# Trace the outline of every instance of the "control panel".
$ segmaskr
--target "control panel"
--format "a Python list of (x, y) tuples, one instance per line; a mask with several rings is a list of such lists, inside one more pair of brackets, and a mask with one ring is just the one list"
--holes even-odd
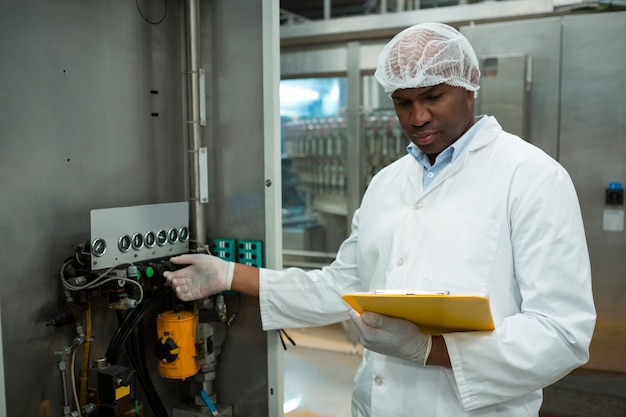
[(169, 203), (91, 210), (90, 215), (91, 234), (90, 241), (91, 263), (91, 270), (98, 270), (155, 258), (163, 258), (188, 252), (189, 246), (189, 210), (187, 202)]

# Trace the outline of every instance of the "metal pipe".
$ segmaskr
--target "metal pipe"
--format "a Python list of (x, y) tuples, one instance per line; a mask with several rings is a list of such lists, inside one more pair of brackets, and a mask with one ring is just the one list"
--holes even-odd
[(69, 399), (69, 395), (67, 390), (66, 371), (66, 363), (64, 359), (62, 359), (57, 362), (57, 366), (60, 372), (63, 398), (63, 406), (62, 404), (63, 411), (63, 415), (68, 415), (70, 408)]
[(362, 127), (360, 110), (361, 106), (361, 90), (362, 76), (360, 66), (360, 43), (355, 41), (348, 42), (347, 49), (347, 77), (348, 93), (347, 130), (348, 134), (347, 143), (347, 171), (354, 174), (347, 177), (347, 211), (346, 226), (347, 230), (351, 230), (352, 217), (358, 206), (363, 194), (364, 187), (363, 183), (364, 171), (363, 162), (364, 158), (363, 141), (361, 138)]
[(197, 248), (207, 244), (206, 235), (206, 220), (204, 206), (200, 199), (200, 173), (199, 150), (202, 144), (201, 116), (200, 111), (201, 107), (200, 80), (200, 56), (199, 35), (200, 31), (199, 18), (199, 0), (187, 0), (185, 9), (186, 35), (187, 114), (188, 122), (187, 130), (188, 140), (189, 180), (190, 224), (190, 242), (194, 242)]

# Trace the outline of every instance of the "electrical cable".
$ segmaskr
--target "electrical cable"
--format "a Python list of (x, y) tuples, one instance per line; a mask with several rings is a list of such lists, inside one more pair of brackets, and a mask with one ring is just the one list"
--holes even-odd
[(293, 346), (297, 346), (295, 342), (288, 334), (284, 329), (278, 329), (280, 340), (284, 350), (287, 350), (287, 346), (283, 338), (283, 334), (286, 337)]
[(140, 342), (145, 339), (142, 326), (138, 326), (137, 331), (129, 341), (130, 349), (127, 343), (127, 350), (135, 350), (135, 357), (133, 365), (136, 369), (141, 370), (140, 375), (140, 382), (145, 391), (150, 404), (157, 417), (168, 417), (168, 414), (164, 405), (156, 389), (150, 376), (149, 368), (146, 359), (145, 343)]
[(123, 346), (122, 340), (128, 337), (126, 334), (132, 327), (130, 323), (133, 321), (133, 317), (138, 314), (144, 309), (146, 305), (152, 305), (149, 302), (140, 304), (140, 307), (136, 308), (126, 315), (121, 324), (119, 325), (109, 343), (105, 356), (110, 364), (116, 364), (121, 351), (121, 346)]
[(109, 345), (106, 355), (109, 363), (117, 363), (118, 359), (121, 354), (121, 350), (125, 347), (132, 365), (146, 394), (149, 403), (155, 413), (156, 417), (168, 417), (168, 414), (152, 381), (147, 370), (148, 366), (145, 362), (145, 351), (143, 363), (141, 360), (142, 354), (137, 347), (137, 345), (142, 346), (137, 339), (135, 330), (141, 331), (142, 327), (139, 324), (144, 316), (153, 305), (157, 301), (170, 291), (163, 290), (154, 297), (151, 297), (138, 308), (133, 310), (122, 318), (122, 313), (118, 310), (118, 320), (120, 324), (116, 332)]
[[(168, 417), (168, 414), (152, 381), (146, 359), (145, 345), (140, 342), (144, 340), (143, 333), (143, 326), (137, 325), (138, 326), (129, 328), (120, 333), (121, 334), (128, 332), (129, 338), (125, 344), (126, 350), (131, 363), (136, 372), (140, 383), (145, 393), (151, 407), (155, 413), (156, 417)], [(124, 318), (119, 310), (118, 313), (118, 321), (120, 324), (120, 328), (128, 325), (133, 319), (129, 320), (130, 313)], [(143, 308), (147, 308), (151, 307), (153, 303), (145, 303)], [(145, 312), (141, 314), (142, 318)]]
[(122, 281), (130, 283), (136, 286), (139, 290), (140, 295), (137, 304), (139, 304), (143, 301), (144, 295), (143, 288), (139, 282), (125, 277), (111, 276), (108, 274), (115, 269), (120, 269), (123, 265), (114, 266), (106, 270), (91, 282), (87, 284), (80, 286), (70, 284), (66, 279), (64, 274), (65, 268), (74, 260), (70, 260), (65, 262), (61, 268), (60, 277), (64, 288), (71, 291), (82, 291), (99, 287), (109, 282), (116, 281)]
[[(108, 362), (112, 364), (117, 364), (118, 360), (121, 355), (123, 347), (126, 341), (133, 330), (133, 326), (129, 326), (125, 331), (119, 333), (119, 336), (114, 340), (112, 339), (106, 352), (106, 357)], [(128, 318), (130, 315), (125, 318), (125, 323), (128, 323)], [(140, 310), (136, 309), (132, 312)]]
[[(70, 369), (72, 374), (71, 383), (73, 398), (79, 417), (82, 416), (80, 405), (86, 403), (86, 389), (88, 380), (89, 358), (89, 351), (92, 331), (90, 290), (96, 288), (113, 281), (120, 281), (129, 282), (138, 287), (140, 295), (137, 304), (137, 308), (133, 309), (122, 319), (121, 310), (117, 310), (120, 324), (113, 337), (106, 352), (106, 357), (109, 363), (115, 364), (121, 354), (122, 348), (126, 346), (131, 361), (137, 371), (140, 382), (155, 413), (156, 417), (169, 417), (151, 378), (145, 355), (145, 346), (137, 339), (136, 328), (143, 336), (143, 328), (139, 325), (146, 313), (160, 300), (172, 292), (170, 287), (163, 288), (151, 294), (145, 303), (143, 286), (138, 282), (123, 276), (110, 275), (114, 269), (121, 268), (126, 265), (119, 265), (107, 269), (90, 282), (84, 285), (75, 285), (68, 282), (65, 276), (71, 266), (72, 270), (75, 265), (84, 265), (77, 256), (67, 259), (62, 265), (59, 275), (63, 287), (68, 291), (83, 291), (88, 290), (86, 319), (86, 339), (84, 347), (80, 398), (77, 391), (76, 376), (76, 361), (77, 349), (72, 347), (71, 364)], [(68, 407), (70, 403), (69, 395), (65, 389), (65, 403)], [(66, 373), (62, 371), (61, 376), (64, 388), (66, 383)]]
[(77, 263), (81, 265), (82, 266), (86, 265), (80, 260), (80, 259), (78, 251), (75, 252), (75, 257), (74, 257)]
[[(133, 333), (130, 338), (126, 345), (126, 349), (133, 369), (135, 370), (137, 377), (141, 383), (144, 376), (144, 370), (137, 366), (138, 354), (136, 350), (130, 347), (134, 346), (135, 341), (136, 337), (135, 333)], [(147, 393), (148, 400), (151, 394)], [(143, 382), (142, 385), (143, 387)]]
[(130, 333), (141, 319), (147, 310), (157, 301), (166, 295), (170, 293), (171, 289), (168, 287), (160, 291), (136, 308), (131, 311), (125, 318), (114, 334), (109, 344), (106, 355), (110, 363), (115, 363), (127, 338)]
[[(122, 317), (122, 311), (117, 309), (119, 325), (110, 342), (105, 357), (110, 364), (116, 364), (125, 347), (131, 362), (137, 373), (138, 378), (156, 417), (168, 417), (167, 411), (150, 376), (150, 372), (146, 359), (145, 345), (137, 338), (143, 335), (143, 329), (140, 324), (145, 316), (155, 304), (171, 293), (171, 287), (164, 287), (145, 296), (143, 286), (138, 282), (123, 276), (112, 274), (115, 269), (120, 269), (129, 264), (115, 266), (103, 271), (94, 279), (83, 285), (68, 282), (66, 274), (71, 272), (74, 278), (73, 270), (75, 266), (85, 265), (76, 257), (67, 259), (62, 265), (59, 275), (63, 288), (68, 291), (88, 291), (102, 286), (110, 282), (117, 281), (129, 282), (138, 287), (140, 294), (137, 306)], [(71, 378), (73, 398), (80, 417), (81, 413), (80, 406), (86, 402), (86, 387), (88, 375), (81, 378), (81, 391), (79, 397), (77, 389), (75, 376), (76, 356), (76, 349), (72, 349), (71, 368), (73, 377)], [(86, 318), (86, 340), (83, 355), (83, 372), (89, 370), (89, 350), (92, 331), (90, 293), (88, 299)], [(66, 374), (62, 372), (61, 378), (66, 381)], [(230, 322), (234, 319), (236, 315), (232, 315)], [(69, 405), (69, 395), (66, 395), (67, 401)]]
[(130, 334), (150, 308), (155, 303), (171, 292), (171, 287), (166, 287), (158, 292), (136, 308), (132, 310), (125, 318), (121, 326), (119, 326), (109, 344), (106, 354), (107, 359), (111, 363), (116, 363), (121, 353), (121, 351), (126, 341)]
[(165, 7), (163, 15), (158, 21), (152, 21), (147, 18), (143, 13), (139, 5), (138, 0), (136, 0), (136, 6), (138, 11), (141, 16), (146, 22), (151, 24), (154, 25), (160, 24), (165, 18), (168, 12), (168, 7), (167, 0), (164, 0), (164, 5)]
[(241, 308), (241, 293), (237, 293), (237, 302), (235, 310), (228, 319), (226, 323), (227, 327), (233, 326), (232, 325), (234, 321), (238, 316)]
[[(144, 377), (143, 374), (144, 370), (139, 368), (137, 364), (138, 359), (136, 350), (130, 348), (130, 340), (126, 345), (128, 356), (130, 360), (132, 367), (143, 386), (142, 378)], [(117, 311), (118, 322), (121, 324), (123, 322), (122, 311)], [(136, 339), (134, 331), (131, 337), (131, 341), (135, 341)], [(147, 393), (146, 395), (149, 401), (151, 394)], [(156, 416), (161, 417), (157, 412)], [(136, 414), (138, 414), (135, 407)]]

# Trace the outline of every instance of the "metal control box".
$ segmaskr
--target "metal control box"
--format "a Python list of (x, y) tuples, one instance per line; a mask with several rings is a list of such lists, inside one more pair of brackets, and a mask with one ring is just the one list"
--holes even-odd
[(189, 210), (187, 201), (171, 203), (91, 210), (90, 214), (91, 232), (90, 248), (91, 254), (91, 270), (97, 270), (145, 260), (166, 257), (188, 252), (189, 244)]

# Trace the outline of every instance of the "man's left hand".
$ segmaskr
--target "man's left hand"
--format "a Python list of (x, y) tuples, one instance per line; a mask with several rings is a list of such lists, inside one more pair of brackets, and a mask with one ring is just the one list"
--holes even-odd
[(366, 311), (360, 316), (356, 311), (352, 310), (350, 314), (352, 320), (355, 324), (362, 344), (366, 348), (372, 351), (386, 355), (408, 360), (424, 365), (429, 356), (432, 343), (432, 336), (423, 334), (416, 325), (406, 320), (394, 318), (376, 313)]

